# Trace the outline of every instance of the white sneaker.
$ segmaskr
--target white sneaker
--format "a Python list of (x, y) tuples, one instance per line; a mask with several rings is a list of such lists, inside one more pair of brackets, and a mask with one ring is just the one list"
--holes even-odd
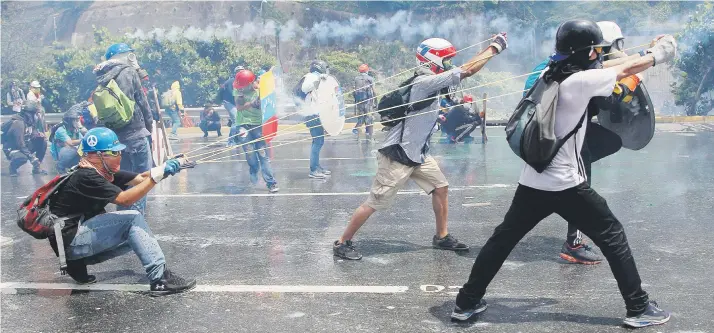
[(322, 172), (316, 171), (314, 172), (312, 172), (309, 174), (309, 178), (318, 179), (324, 179), (327, 177)]

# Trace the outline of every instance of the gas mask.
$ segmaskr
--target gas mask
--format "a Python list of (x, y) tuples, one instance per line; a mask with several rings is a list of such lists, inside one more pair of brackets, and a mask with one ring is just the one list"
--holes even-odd
[(117, 60), (127, 64), (136, 69), (140, 68), (137, 57), (136, 57), (135, 53), (131, 52), (127, 52), (129, 53), (125, 53), (119, 54), (111, 58), (113, 60)]
[(127, 59), (129, 65), (137, 69), (139, 69), (140, 68), (137, 57), (136, 56), (133, 52), (129, 53), (128, 54)]

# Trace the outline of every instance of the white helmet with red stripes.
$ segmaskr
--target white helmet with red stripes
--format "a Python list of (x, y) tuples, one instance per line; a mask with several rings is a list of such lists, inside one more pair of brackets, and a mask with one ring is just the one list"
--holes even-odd
[(430, 38), (424, 41), (416, 48), (416, 56), (417, 62), (425, 67), (430, 69), (433, 73), (438, 74), (451, 69), (454, 66), (451, 64), (451, 60), (456, 54), (456, 48), (448, 41), (441, 38)]

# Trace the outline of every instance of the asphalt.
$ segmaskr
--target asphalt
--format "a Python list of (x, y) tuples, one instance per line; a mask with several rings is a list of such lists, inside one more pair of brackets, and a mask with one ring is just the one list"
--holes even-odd
[[(0, 182), (2, 186), (1, 327), (3, 332), (318, 332), (322, 331), (419, 332), (623, 332), (624, 305), (607, 264), (585, 266), (564, 264), (557, 257), (566, 232), (566, 223), (556, 215), (545, 219), (516, 247), (488, 290), (489, 309), (475, 321), (461, 325), (448, 321), (457, 288), (465, 282), (476, 254), (507, 211), (522, 164), (507, 147), (502, 128), (490, 128), (488, 144), (451, 145), (435, 142), (431, 150), (450, 182), (449, 207), (450, 233), (473, 247), (469, 253), (460, 254), (431, 249), (434, 226), (430, 200), (411, 182), (399, 195), (394, 207), (374, 215), (354, 238), (365, 259), (353, 263), (333, 258), (330, 245), (340, 235), (354, 209), (363, 202), (376, 169), (373, 151), (379, 147), (346, 135), (326, 139), (322, 164), (334, 173), (326, 180), (308, 179), (309, 141), (288, 144), (307, 135), (291, 135), (276, 139), (272, 162), (281, 192), (271, 196), (263, 184), (251, 187), (246, 163), (236, 156), (234, 161), (201, 164), (161, 183), (150, 195), (146, 217), (166, 255), (169, 268), (181, 275), (199, 280), (196, 291), (155, 299), (144, 294), (149, 285), (138, 260), (132, 253), (89, 268), (100, 282), (86, 291), (58, 273), (57, 261), (47, 243), (26, 235), (13, 224), (19, 200), (50, 177), (29, 175), (29, 166), (19, 178), (8, 178), (4, 159)], [(636, 152), (624, 150), (593, 165), (593, 187), (603, 196), (625, 227), (645, 288), (660, 305), (673, 313), (671, 322), (642, 332), (714, 332), (712, 282), (713, 195), (714, 132), (663, 126), (648, 147)], [(187, 137), (174, 144), (174, 151), (189, 151), (216, 139)]]

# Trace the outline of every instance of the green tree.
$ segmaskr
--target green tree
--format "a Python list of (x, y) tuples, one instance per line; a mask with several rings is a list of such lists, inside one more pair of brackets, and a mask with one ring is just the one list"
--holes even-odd
[(683, 105), (688, 115), (706, 114), (711, 108), (711, 100), (701, 97), (706, 93), (714, 90), (714, 3), (708, 2), (698, 6), (696, 11), (689, 19), (685, 27), (678, 36), (680, 48), (680, 59), (674, 64), (681, 73), (681, 80), (672, 86), (676, 105)]

